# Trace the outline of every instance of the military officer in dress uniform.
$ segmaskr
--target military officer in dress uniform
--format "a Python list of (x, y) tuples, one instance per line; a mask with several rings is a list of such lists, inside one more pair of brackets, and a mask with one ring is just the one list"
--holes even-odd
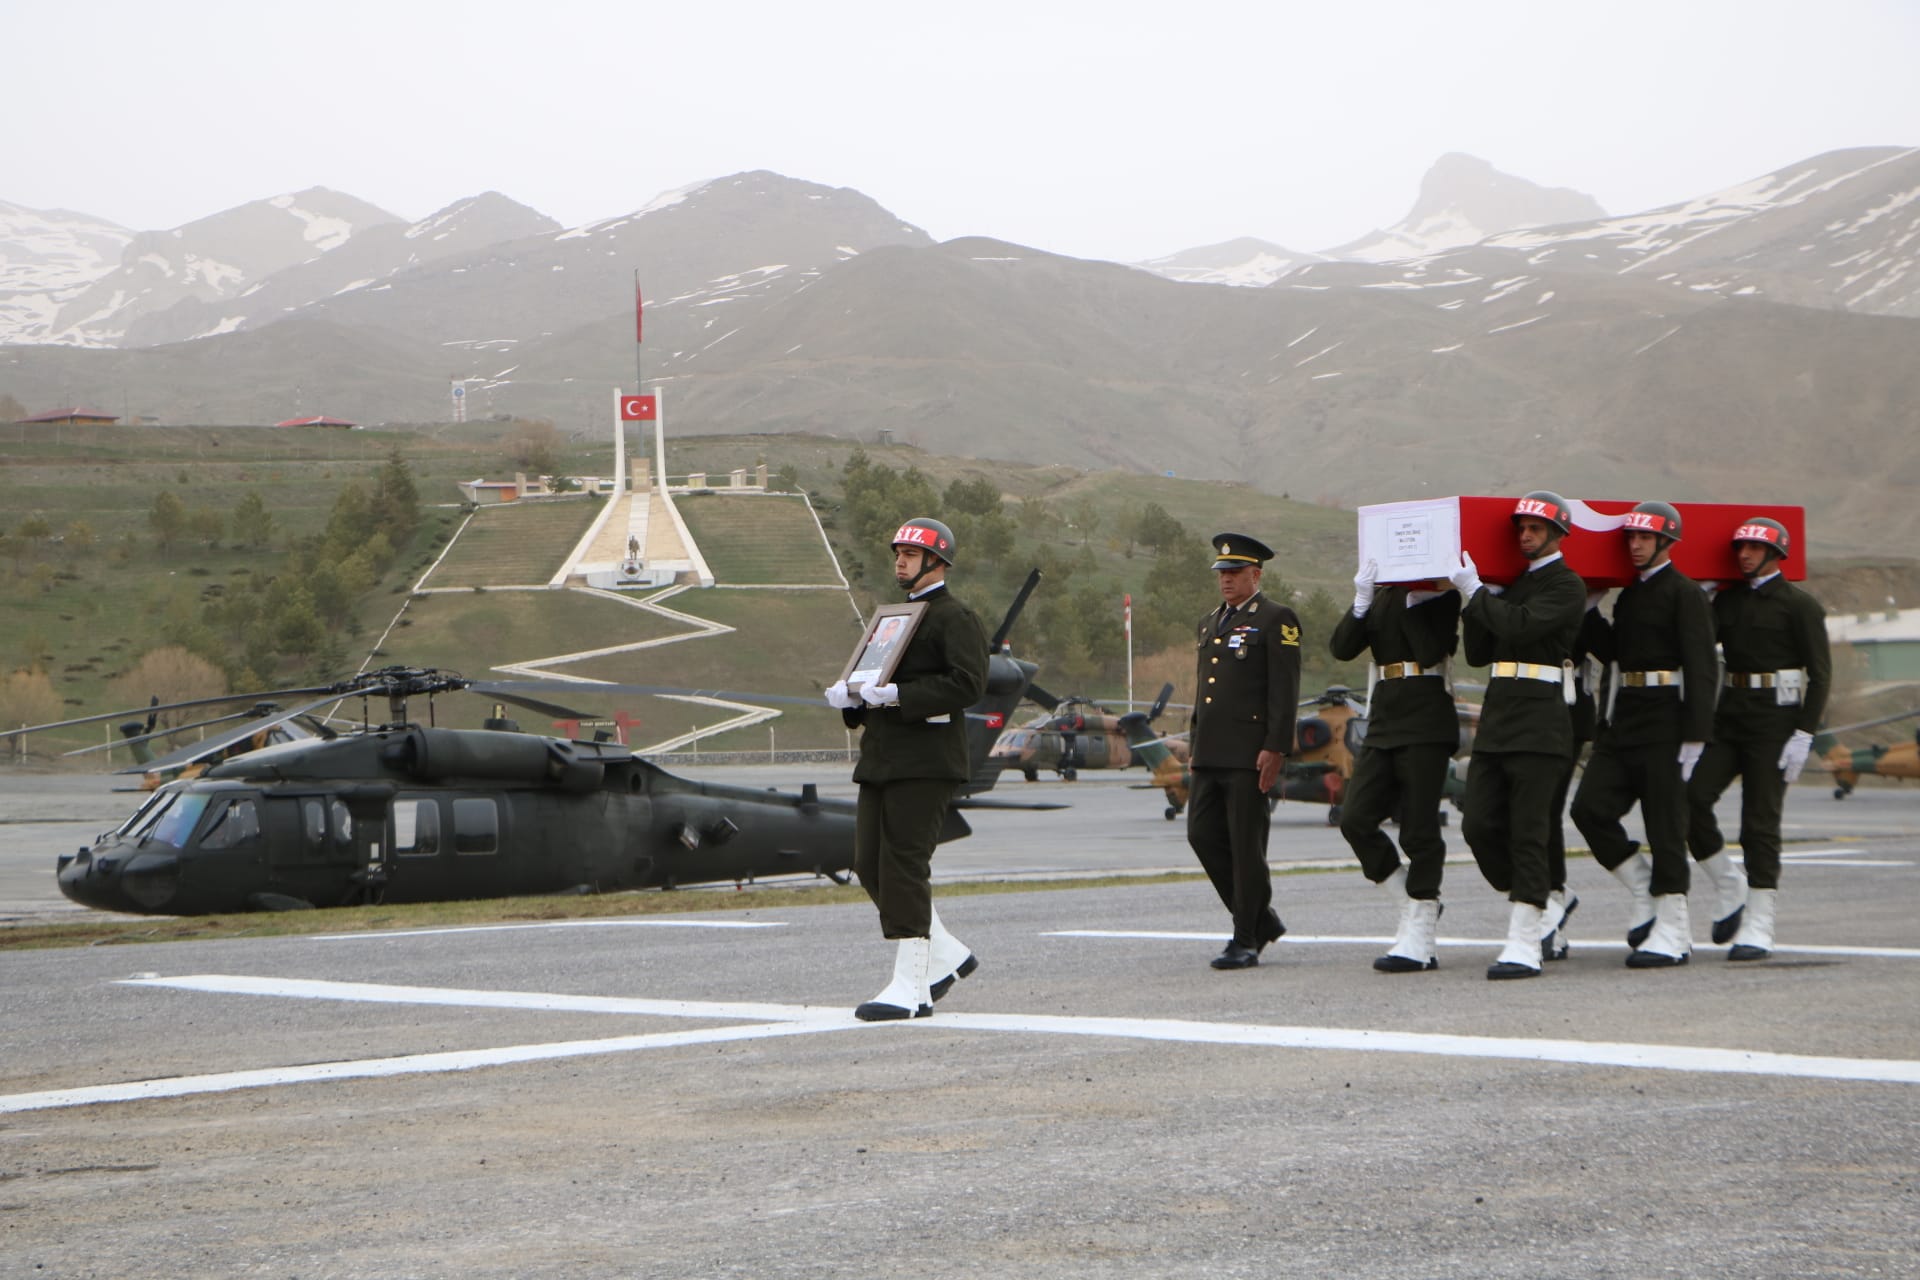
[[(1637, 577), (1617, 597), (1611, 623), (1594, 636), (1594, 655), (1609, 665), (1613, 683), (1604, 722), (1574, 800), (1572, 816), (1598, 863), (1622, 882), (1632, 895), (1626, 965), (1632, 968), (1672, 967), (1688, 963), (1691, 939), (1686, 897), (1688, 886), (1686, 786), (1711, 735), (1717, 677), (1712, 616), (1705, 595), (1669, 559), (1683, 532), (1679, 511), (1665, 502), (1642, 502), (1624, 517), (1623, 528)], [(1639, 802), (1648, 853), (1627, 837), (1619, 819)]]
[(1528, 569), (1505, 591), (1483, 585), (1469, 553), (1451, 578), (1465, 601), (1462, 614), (1465, 657), (1470, 664), (1491, 666), (1471, 757), (1464, 803), (1463, 833), (1484, 876), (1495, 889), (1507, 894), (1511, 903), (1506, 944), (1486, 975), (1491, 979), (1526, 978), (1540, 975), (1544, 913), (1551, 887), (1548, 863), (1548, 827), (1560, 817), (1553, 809), (1554, 791), (1572, 747), (1572, 651), (1588, 595), (1581, 579), (1565, 564), (1558, 547), (1571, 526), (1571, 509), (1557, 493), (1538, 489), (1520, 499), (1510, 517)]
[(911, 600), (928, 604), (888, 684), (864, 684), (853, 692), (841, 681), (825, 690), (828, 704), (840, 709), (848, 728), (864, 727), (854, 780), (858, 785), (854, 866), (861, 884), (878, 909), (883, 937), (897, 942), (892, 978), (878, 995), (855, 1009), (857, 1019), (876, 1021), (926, 1016), (954, 982), (977, 969), (977, 959), (942, 924), (931, 900), (930, 861), (956, 788), (970, 775), (965, 711), (984, 694), (989, 660), (987, 637), (979, 618), (947, 590), (946, 577), (956, 555), (952, 531), (938, 519), (914, 518), (893, 534), (896, 582)]
[[(1377, 583), (1377, 566), (1370, 560), (1356, 574), (1354, 603), (1335, 628), (1328, 647), (1337, 661), (1348, 662), (1368, 651), (1371, 657), (1366, 738), (1341, 799), (1341, 830), (1370, 882), (1386, 885), (1401, 917), (1390, 951), (1372, 961), (1375, 970), (1394, 973), (1437, 969), (1435, 934), (1441, 910), (1440, 893), (1445, 854), (1439, 811), (1450, 759), (1459, 746), (1459, 724), (1447, 667), (1458, 645), (1459, 595), (1453, 591)], [(1401, 857), (1381, 828), (1386, 818), (1398, 814)]]
[(1714, 859), (1725, 858), (1725, 844), (1713, 807), (1735, 775), (1742, 779), (1740, 844), (1744, 854), (1746, 884), (1751, 888), (1727, 958), (1737, 961), (1764, 959), (1772, 949), (1780, 863), (1780, 824), (1786, 786), (1800, 775), (1825, 708), (1831, 681), (1831, 662), (1822, 606), (1786, 580), (1777, 565), (1791, 553), (1787, 529), (1772, 518), (1752, 518), (1734, 531), (1735, 557), (1746, 582), (1722, 588), (1712, 602), (1713, 623), (1725, 658), (1725, 683), (1713, 723), (1713, 739), (1699, 760), (1688, 786), (1688, 844), (1694, 858), (1716, 880), (1724, 922), (1727, 903), (1735, 898), (1724, 883), (1739, 873), (1728, 864), (1712, 870)]
[(1233, 937), (1211, 965), (1218, 970), (1256, 966), (1260, 950), (1286, 932), (1274, 908), (1266, 851), (1270, 820), (1265, 795), (1277, 782), (1293, 750), (1300, 675), (1301, 627), (1292, 609), (1264, 598), (1259, 589), (1263, 564), (1275, 554), (1260, 541), (1239, 533), (1220, 533), (1212, 541), (1222, 605), (1198, 624), (1196, 699), (1190, 723), (1190, 791), (1187, 838), (1233, 920)]

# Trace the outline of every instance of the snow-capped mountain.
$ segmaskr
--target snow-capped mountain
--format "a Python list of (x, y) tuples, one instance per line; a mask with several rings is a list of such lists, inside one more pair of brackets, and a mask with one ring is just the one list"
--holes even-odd
[(1306, 263), (1326, 260), (1320, 254), (1298, 252), (1257, 238), (1242, 237), (1218, 244), (1189, 249), (1161, 257), (1132, 264), (1138, 268), (1177, 282), (1221, 284), (1258, 287), (1267, 285), (1296, 267)]
[(1375, 262), (1423, 256), (1477, 242), (1504, 231), (1605, 218), (1605, 210), (1590, 196), (1565, 188), (1546, 188), (1497, 170), (1485, 160), (1458, 152), (1442, 156), (1425, 175), (1412, 210), (1395, 225), (1324, 251), (1326, 258)]
[(1553, 291), (1555, 277), (1592, 274), (1665, 284), (1694, 293), (1726, 297), (1759, 297), (1795, 305), (1920, 317), (1920, 148), (1860, 148), (1827, 153), (1693, 200), (1633, 215), (1505, 232), (1475, 244), (1413, 259), (1369, 265), (1331, 264), (1306, 268), (1286, 282), (1297, 285), (1335, 285), (1428, 291), (1441, 306), (1457, 307), (1474, 296), (1501, 297)]
[(461, 200), (416, 223), (383, 222), (362, 229), (325, 252), (258, 279), (235, 295), (185, 298), (164, 310), (137, 315), (127, 326), (119, 346), (144, 346), (199, 338), (273, 322), (316, 302), (361, 289), (374, 288), (402, 273), (493, 246), (561, 230), (558, 222), (495, 191)]
[(105, 220), (67, 210), (35, 210), (0, 200), (0, 342), (46, 341), (61, 305), (116, 268), (134, 232)]
[(136, 234), (124, 248), (119, 265), (59, 304), (44, 332), (10, 338), (87, 346), (118, 345), (139, 317), (157, 313), (191, 297), (207, 301), (234, 297), (267, 275), (333, 250), (367, 228), (401, 221), (393, 215), (354, 197), (318, 187), (248, 203), (171, 230)]

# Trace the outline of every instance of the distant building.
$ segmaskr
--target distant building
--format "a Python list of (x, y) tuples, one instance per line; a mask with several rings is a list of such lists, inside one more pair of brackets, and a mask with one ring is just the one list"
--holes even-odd
[(349, 421), (321, 415), (285, 420), (274, 425), (281, 428), (304, 427), (322, 427), (348, 429), (355, 429), (357, 424)]
[(1871, 681), (1903, 681), (1920, 680), (1920, 609), (1888, 610), (1854, 614), (1829, 614), (1826, 621), (1830, 641), (1835, 645), (1849, 645), (1866, 659), (1865, 678)]
[(21, 425), (61, 425), (70, 426), (81, 425), (92, 426), (111, 425), (119, 421), (119, 416), (81, 407), (70, 407), (18, 420)]

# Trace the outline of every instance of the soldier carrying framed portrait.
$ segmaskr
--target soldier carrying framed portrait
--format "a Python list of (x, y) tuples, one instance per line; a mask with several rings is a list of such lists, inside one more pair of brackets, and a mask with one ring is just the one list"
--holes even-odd
[(928, 606), (923, 600), (882, 606), (876, 610), (842, 674), (841, 681), (852, 691), (864, 685), (883, 685), (890, 682)]

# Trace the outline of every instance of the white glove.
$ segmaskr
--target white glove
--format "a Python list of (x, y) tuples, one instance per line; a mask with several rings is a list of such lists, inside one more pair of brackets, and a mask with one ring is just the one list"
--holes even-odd
[(855, 700), (849, 692), (848, 687), (844, 681), (837, 681), (825, 690), (825, 700), (829, 706), (838, 709), (847, 709), (855, 706)]
[(1373, 560), (1368, 560), (1361, 567), (1353, 579), (1355, 592), (1353, 600), (1353, 615), (1357, 618), (1363, 618), (1368, 610), (1374, 597), (1377, 577), (1377, 566)]
[(1504, 594), (1506, 587), (1500, 584), (1483, 584), (1483, 589), (1492, 596), (1498, 597)]
[(1482, 584), (1477, 572), (1477, 567), (1470, 554), (1463, 550), (1461, 554), (1461, 565), (1448, 576), (1455, 589), (1459, 590), (1464, 600), (1469, 600), (1481, 588)]
[(1704, 742), (1688, 741), (1680, 745), (1678, 756), (1683, 781), (1689, 781), (1704, 749)]
[(894, 705), (898, 703), (898, 683), (888, 683), (886, 684), (866, 684), (861, 687), (860, 694), (868, 706), (877, 707), (887, 705)]
[(1586, 597), (1586, 610), (1591, 611), (1597, 610), (1606, 598), (1608, 591), (1604, 589), (1599, 591), (1591, 592)]
[(1796, 781), (1803, 769), (1809, 753), (1812, 741), (1812, 734), (1804, 730), (1795, 730), (1784, 746), (1778, 763), (1787, 784)]

